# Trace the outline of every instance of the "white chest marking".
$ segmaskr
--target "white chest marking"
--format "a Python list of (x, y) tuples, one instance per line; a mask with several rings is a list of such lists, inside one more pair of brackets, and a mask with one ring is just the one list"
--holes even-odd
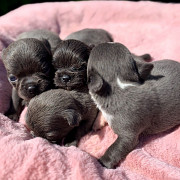
[(108, 42), (106, 43), (113, 44), (118, 44), (115, 42)]
[(106, 112), (96, 100), (93, 96), (94, 95), (90, 92), (91, 97), (97, 106), (97, 107), (102, 113), (107, 122), (108, 122), (109, 126), (111, 126), (112, 118), (113, 120), (114, 116)]
[(136, 86), (133, 84), (129, 83), (125, 83), (121, 82), (119, 78), (117, 78), (117, 82), (118, 86), (122, 89), (124, 89), (130, 86)]

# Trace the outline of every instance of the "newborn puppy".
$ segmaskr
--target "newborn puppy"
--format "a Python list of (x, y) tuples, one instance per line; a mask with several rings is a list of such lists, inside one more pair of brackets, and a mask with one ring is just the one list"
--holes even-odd
[(154, 134), (165, 131), (180, 124), (180, 63), (170, 60), (164, 60), (148, 63), (141, 61), (135, 60), (132, 55), (126, 47), (119, 43), (105, 43), (97, 46), (92, 50), (88, 62), (88, 85), (90, 93), (94, 101), (95, 102), (110, 126), (118, 136), (117, 140), (113, 143), (99, 160), (102, 164), (108, 168), (112, 168), (119, 163), (118, 162), (126, 157), (129, 152), (133, 150), (138, 143), (138, 139), (141, 134)]
[(65, 40), (72, 39), (78, 40), (90, 46), (91, 45), (95, 45), (95, 46), (101, 43), (109, 42), (113, 42), (113, 39), (110, 33), (105, 30), (101, 29), (93, 29), (85, 28), (87, 29), (83, 29), (72, 33), (65, 38)]
[(88, 91), (87, 84), (87, 63), (91, 49), (89, 46), (80, 41), (76, 40), (65, 40), (60, 43), (59, 44), (53, 55), (53, 59), (52, 63), (54, 67), (55, 71), (54, 83), (57, 88), (60, 88), (68, 90), (84, 91)]
[(45, 138), (50, 141), (59, 144), (64, 140), (64, 144), (69, 145), (76, 145), (80, 138), (90, 131), (93, 123), (97, 115), (98, 110), (97, 110), (96, 106), (88, 93), (81, 93), (74, 91), (68, 91), (61, 89), (53, 89), (55, 90), (50, 90), (43, 93), (35, 97), (30, 101), (27, 112), (26, 117), (26, 122), (28, 127), (32, 130), (34, 135)]
[(53, 84), (53, 77), (54, 71), (51, 63), (52, 61), (52, 56), (50, 50), (46, 45), (49, 42), (43, 42), (36, 39), (31, 38), (29, 39), (24, 39), (18, 40), (10, 44), (7, 48), (3, 50), (2, 55), (2, 59), (6, 69), (9, 82), (10, 82), (13, 87), (12, 94), (12, 104), (9, 110), (6, 114), (8, 116), (13, 120), (18, 121), (21, 112), (24, 106), (24, 104), (28, 104), (29, 100), (35, 96), (51, 88)]
[(51, 52), (53, 53), (58, 44), (62, 41), (61, 40), (58, 35), (58, 34), (55, 33), (44, 29), (38, 29), (34, 30), (21, 33), (17, 38), (18, 40), (20, 39), (29, 38), (33, 38), (37, 39), (41, 41), (47, 40), (49, 43), (51, 48)]

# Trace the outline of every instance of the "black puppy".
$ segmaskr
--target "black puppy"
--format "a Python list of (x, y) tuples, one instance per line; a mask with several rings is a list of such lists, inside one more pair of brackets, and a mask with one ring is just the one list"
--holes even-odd
[(164, 60), (148, 63), (134, 59), (132, 55), (126, 47), (119, 43), (105, 43), (97, 46), (92, 50), (88, 61), (88, 85), (90, 93), (94, 101), (111, 127), (118, 136), (117, 140), (113, 143), (99, 160), (102, 164), (108, 168), (112, 168), (130, 152), (137, 145), (140, 134), (154, 134), (165, 131), (180, 124), (180, 63), (170, 60)]
[(30, 38), (18, 40), (10, 44), (7, 48), (3, 50), (2, 55), (2, 59), (6, 69), (9, 82), (13, 85), (12, 96), (12, 104), (9, 110), (6, 114), (8, 116), (12, 119), (17, 121), (22, 110), (24, 106), (24, 104), (28, 104), (29, 100), (35, 96), (49, 89), (53, 86), (53, 79), (54, 71), (52, 65), (52, 56), (51, 52), (49, 48), (50, 46), (46, 40), (42, 41), (36, 39)]
[(95, 46), (101, 43), (109, 42), (113, 42), (113, 39), (111, 34), (107, 31), (103, 29), (95, 29), (85, 28), (87, 29), (83, 29), (72, 33), (65, 38), (65, 40), (72, 39), (78, 40), (90, 46), (91, 45), (95, 45)]
[(59, 38), (58, 34), (55, 33), (48, 30), (42, 29), (37, 29), (33, 30), (21, 33), (17, 38), (17, 40), (22, 39), (29, 38), (33, 38), (37, 39), (41, 41), (45, 41), (44, 40), (48, 41), (50, 45), (51, 51), (53, 53), (57, 46), (61, 41), (60, 36)]
[(88, 90), (87, 85), (87, 63), (91, 49), (89, 46), (80, 41), (76, 40), (65, 40), (61, 42), (60, 42), (58, 46), (53, 55), (53, 59), (52, 63), (54, 68), (56, 72), (55, 71), (54, 83), (56, 87), (61, 88), (68, 90), (86, 91)]
[(68, 91), (61, 89), (53, 89), (55, 90), (50, 90), (43, 93), (35, 97), (30, 101), (27, 112), (26, 117), (26, 122), (28, 126), (33, 132), (34, 135), (45, 138), (54, 143), (61, 144), (63, 140), (65, 145), (77, 145), (80, 138), (89, 132), (95, 119), (97, 115), (97, 110), (96, 106), (88, 93), (80, 93), (76, 91)]

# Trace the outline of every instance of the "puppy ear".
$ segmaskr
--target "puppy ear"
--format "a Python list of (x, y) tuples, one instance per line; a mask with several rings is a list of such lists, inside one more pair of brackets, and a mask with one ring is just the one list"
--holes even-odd
[(152, 68), (153, 70), (154, 65), (152, 63), (148, 63), (139, 61), (136, 61), (136, 64), (140, 78), (144, 80), (148, 78), (147, 77), (150, 75)]
[(65, 111), (65, 117), (68, 123), (71, 127), (75, 127), (79, 125), (79, 124), (82, 119), (79, 113), (73, 109), (67, 109), (69, 110)]
[(152, 58), (150, 54), (144, 54), (139, 57), (142, 58), (142, 60), (146, 61), (144, 62), (148, 62), (152, 61)]
[(51, 55), (51, 46), (49, 42), (47, 41), (49, 40), (47, 40), (43, 38), (42, 38), (41, 42), (42, 42), (49, 52)]
[(88, 87), (90, 91), (94, 93), (98, 93), (102, 90), (104, 82), (102, 78), (98, 73), (95, 72), (91, 73), (88, 77)]

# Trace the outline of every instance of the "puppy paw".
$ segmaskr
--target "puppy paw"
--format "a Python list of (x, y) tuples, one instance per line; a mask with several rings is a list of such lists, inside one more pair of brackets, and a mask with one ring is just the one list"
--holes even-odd
[(68, 143), (65, 144), (65, 147), (76, 146), (77, 148), (78, 142), (76, 140), (75, 141)]
[(103, 156), (98, 160), (102, 166), (107, 168), (110, 169), (114, 169), (116, 164), (117, 163), (113, 162), (114, 161), (109, 158), (110, 157), (105, 157)]
[(36, 137), (33, 131), (30, 131), (30, 133), (34, 139)]

